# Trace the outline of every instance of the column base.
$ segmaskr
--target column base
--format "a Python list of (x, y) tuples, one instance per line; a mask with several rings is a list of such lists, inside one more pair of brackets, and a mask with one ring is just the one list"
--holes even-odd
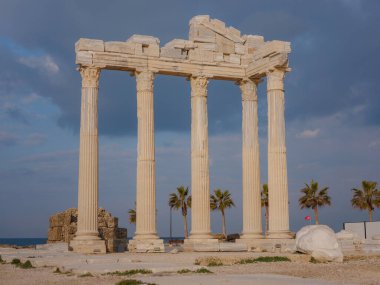
[(295, 238), (295, 234), (289, 231), (272, 231), (274, 232), (268, 231), (266, 237), (268, 239), (293, 239)]
[(129, 252), (140, 253), (160, 253), (165, 252), (164, 244), (162, 239), (156, 238), (150, 239), (146, 238), (142, 239), (138, 239), (138, 236), (128, 242), (128, 248)]
[(239, 239), (244, 239), (242, 240), (249, 239), (260, 239), (264, 238), (263, 234), (259, 232), (257, 233), (243, 233), (241, 234)]
[(189, 252), (189, 251), (204, 252), (215, 252), (219, 251), (219, 241), (218, 239), (208, 238), (197, 238), (191, 237), (189, 238), (184, 240), (183, 250)]
[(243, 244), (247, 246), (248, 251), (259, 252), (294, 252), (296, 251), (295, 244), (295, 239), (291, 238), (285, 239), (284, 238), (278, 239), (272, 239), (260, 238), (258, 239), (237, 239), (235, 242), (239, 244)]
[(75, 238), (69, 242), (69, 250), (71, 250), (78, 253), (89, 254), (105, 254), (106, 252), (106, 246), (105, 241), (100, 239), (101, 238), (93, 239), (92, 237), (89, 239), (84, 239), (84, 236), (79, 239)]

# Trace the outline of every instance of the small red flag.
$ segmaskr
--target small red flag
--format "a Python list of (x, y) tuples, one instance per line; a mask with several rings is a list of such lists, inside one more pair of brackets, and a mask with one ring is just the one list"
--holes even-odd
[(305, 216), (305, 220), (309, 221), (310, 219), (311, 221), (311, 217), (308, 215), (309, 216)]

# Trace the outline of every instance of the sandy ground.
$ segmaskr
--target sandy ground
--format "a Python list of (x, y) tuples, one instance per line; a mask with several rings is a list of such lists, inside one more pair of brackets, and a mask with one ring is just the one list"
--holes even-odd
[[(37, 264), (39, 259), (49, 265), (41, 266), (31, 269), (21, 269), (9, 264), (0, 264), (0, 284), (29, 284), (114, 284), (121, 280), (130, 279), (137, 279), (147, 283), (162, 284), (205, 284), (209, 285), (218, 284), (264, 284), (268, 285), (277, 284), (380, 284), (380, 256), (357, 256), (348, 258), (342, 263), (336, 263), (314, 264), (309, 262), (309, 257), (305, 255), (293, 254), (277, 254), (283, 256), (287, 256), (293, 261), (289, 262), (242, 264), (232, 264), (235, 260), (258, 257), (264, 255), (260, 253), (218, 253), (138, 254), (125, 253), (121, 254), (112, 254), (100, 256), (86, 256), (69, 253), (47, 253), (21, 250), (5, 251), (0, 250), (0, 254), (8, 261), (18, 255), (23, 261), (27, 258)], [(228, 265), (206, 267), (214, 273), (208, 274), (193, 273), (177, 274), (176, 270), (187, 268), (194, 270), (203, 266), (205, 258), (215, 256)], [(140, 274), (128, 277), (104, 275), (105, 269), (112, 272), (119, 268), (127, 269), (142, 268), (153, 269), (154, 273), (146, 275)], [(65, 268), (73, 268), (68, 273), (54, 273), (55, 268), (52, 264), (52, 260), (57, 263), (63, 272)], [(85, 272), (91, 272), (92, 276), (88, 277), (80, 277)], [(196, 259), (202, 260), (201, 265), (193, 265)], [(73, 269), (82, 267), (81, 271)]]

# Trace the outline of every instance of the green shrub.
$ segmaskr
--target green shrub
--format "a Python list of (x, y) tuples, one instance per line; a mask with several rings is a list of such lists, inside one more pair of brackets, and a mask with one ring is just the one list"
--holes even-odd
[(193, 272), (191, 270), (187, 269), (181, 269), (183, 270), (178, 270), (177, 273), (182, 274)]
[(154, 283), (143, 283), (142, 281), (133, 279), (126, 279), (128, 280), (123, 280), (116, 283), (115, 285), (137, 285), (141, 284), (152, 285), (158, 285)]
[(288, 257), (278, 256), (265, 256), (267, 257), (263, 257), (253, 258), (243, 259), (238, 262), (238, 264), (245, 264), (261, 262), (282, 262), (286, 261), (287, 262), (291, 261)]
[(122, 271), (118, 271), (107, 273), (107, 275), (127, 276), (139, 274), (149, 274), (153, 272), (151, 270), (143, 269), (131, 269), (133, 270)]
[(15, 260), (14, 258), (11, 262), (11, 264), (17, 265), (21, 263), (20, 259), (15, 258)]
[(28, 269), (33, 268), (33, 267), (30, 261), (28, 260), (23, 263), (16, 264), (17, 267), (19, 267), (23, 269)]
[(194, 272), (197, 273), (214, 273), (212, 272), (206, 268), (201, 268), (199, 269), (198, 269)]
[(139, 280), (131, 279), (126, 279), (128, 280), (123, 280), (116, 283), (115, 285), (136, 285), (141, 284), (143, 283)]
[(79, 275), (79, 277), (93, 277), (93, 275), (91, 273), (87, 272), (87, 273)]
[(223, 266), (223, 263), (220, 261), (212, 261), (208, 263), (207, 266), (211, 266), (209, 267), (216, 266)]
[(316, 264), (321, 262), (319, 261), (313, 257), (311, 257), (309, 261), (311, 263), (313, 263)]

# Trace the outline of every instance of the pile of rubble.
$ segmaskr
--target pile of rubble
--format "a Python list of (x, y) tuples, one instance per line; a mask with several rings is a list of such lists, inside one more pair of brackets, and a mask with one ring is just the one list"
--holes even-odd
[[(107, 252), (122, 252), (126, 250), (127, 244), (127, 228), (118, 228), (118, 218), (113, 216), (104, 209), (100, 208), (98, 211), (98, 229), (100, 237), (105, 240)], [(68, 208), (66, 211), (54, 214), (49, 219), (48, 243), (53, 243), (64, 242), (69, 243), (74, 237), (77, 230), (77, 208)]]

